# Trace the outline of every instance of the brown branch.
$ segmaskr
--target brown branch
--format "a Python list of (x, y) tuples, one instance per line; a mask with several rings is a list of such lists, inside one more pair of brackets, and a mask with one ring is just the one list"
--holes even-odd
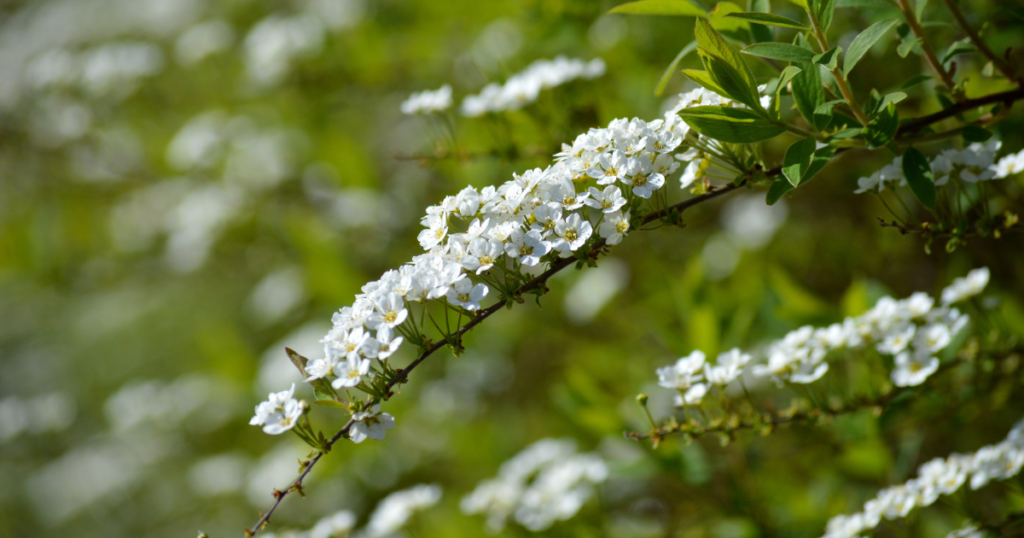
[(999, 103), (1003, 103), (1010, 107), (1016, 101), (1024, 99), (1024, 87), (1019, 89), (993, 94), (978, 98), (966, 100), (944, 110), (925, 116), (919, 117), (900, 126), (897, 132), (897, 137), (912, 133), (930, 125), (982, 106)]
[(923, 29), (918, 22), (916, 14), (913, 9), (909, 4), (908, 0), (897, 0), (898, 6), (913, 33), (920, 41), (921, 48), (927, 61), (931, 66), (939, 75), (944, 85), (952, 92), (955, 85), (951, 74), (944, 69), (941, 63), (935, 55), (928, 44)]

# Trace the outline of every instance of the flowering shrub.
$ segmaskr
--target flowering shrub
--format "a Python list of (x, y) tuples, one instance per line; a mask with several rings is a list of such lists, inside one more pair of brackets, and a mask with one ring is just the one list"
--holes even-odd
[(0, 383), (0, 530), (27, 535), (221, 535), (240, 530), (239, 514), (260, 512), (244, 534), (310, 538), (450, 535), (653, 536), (1013, 536), (1024, 521), (1020, 491), (1024, 316), (1019, 218), (1024, 162), (1022, 11), (1012, 3), (983, 0), (643, 0), (621, 3), (316, 0), (254, 4), (193, 0), (45, 2), (38, 7), (15, 0), (0, 35), (0, 182), (0, 358), (7, 370)]

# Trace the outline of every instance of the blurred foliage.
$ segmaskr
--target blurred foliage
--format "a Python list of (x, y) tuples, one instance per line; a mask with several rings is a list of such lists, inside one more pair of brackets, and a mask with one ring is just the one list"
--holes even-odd
[[(214, 537), (239, 535), (295, 472), (307, 449), (291, 436), (270, 437), (247, 425), (253, 403), (295, 378), (282, 349), (286, 344), (314, 355), (333, 311), (350, 301), (361, 285), (421, 251), (415, 240), (422, 209), (466, 185), (499, 185), (515, 172), (546, 165), (561, 142), (618, 117), (655, 118), (668, 102), (653, 91), (665, 68), (692, 37), (692, 19), (606, 16), (613, 2), (584, 0), (470, 1), (49, 0), (0, 2), (0, 402), (25, 402), (31, 424), (0, 427), (0, 536), (187, 536), (200, 528)], [(634, 234), (611, 254), (621, 265), (610, 301), (572, 316), (570, 298), (588, 271), (558, 276), (541, 302), (500, 313), (469, 335), (461, 358), (441, 352), (429, 360), (387, 407), (399, 422), (385, 442), (339, 445), (314, 472), (304, 499), (288, 499), (271, 527), (307, 528), (324, 515), (347, 507), (364, 518), (386, 492), (421, 482), (439, 482), (445, 497), (406, 529), (410, 536), (480, 536), (484, 523), (459, 511), (458, 500), (519, 450), (541, 437), (571, 437), (612, 464), (613, 477), (577, 517), (544, 533), (553, 536), (818, 536), (829, 516), (853, 510), (882, 487), (909, 478), (925, 460), (1000, 440), (1023, 407), (1019, 362), (980, 363), (878, 416), (863, 411), (823, 426), (782, 428), (768, 438), (744, 433), (726, 447), (711, 437), (687, 445), (672, 437), (655, 450), (622, 438), (622, 431), (648, 428), (634, 395), (646, 390), (659, 420), (672, 412), (669, 397), (654, 384), (654, 370), (699, 347), (710, 354), (736, 346), (755, 347), (806, 323), (829, 323), (862, 312), (884, 294), (934, 293), (972, 267), (989, 266), (994, 276), (985, 304), (1007, 334), (1024, 337), (1024, 243), (1020, 234), (973, 241), (951, 253), (925, 254), (921, 238), (877, 225), (885, 210), (874, 197), (852, 195), (857, 180), (892, 160), (885, 152), (850, 151), (779, 205), (784, 222), (766, 245), (730, 248), (725, 199), (687, 211), (684, 228)], [(456, 120), (456, 156), (425, 118), (401, 116), (398, 106), (410, 93), (451, 83), (458, 98), (557, 54), (606, 60), (608, 74), (543, 92), (538, 102), (500, 117)], [(897, 87), (923, 69), (920, 56), (901, 58), (892, 42), (870, 50), (853, 77), (856, 95)], [(968, 12), (995, 51), (1018, 46), (1024, 23), (1010, 2), (971, 0)], [(184, 126), (210, 112), (223, 123), (218, 147), (183, 165), (169, 148)], [(831, 32), (843, 46), (872, 22), (897, 14), (884, 2), (856, 2), (868, 7), (839, 7)], [(257, 24), (303, 16), (322, 21), (318, 29), (261, 54)], [(963, 516), (939, 505), (880, 535), (944, 536)], [(981, 75), (983, 58), (969, 53), (954, 60), (971, 96), (1008, 87)], [(1024, 506), (1019, 480), (1006, 495), (984, 490), (964, 501), (983, 513)], [(900, 114), (919, 115), (938, 110), (932, 81), (909, 89)], [(994, 130), (1007, 149), (1024, 148), (1024, 114), (1018, 105)], [(939, 1), (923, 7), (937, 43), (961, 37)], [(188, 50), (201, 23), (211, 52), (196, 61)], [(1019, 202), (1024, 184), (1019, 175), (1000, 184), (1006, 199)], [(793, 136), (766, 142), (764, 151), (778, 162)], [(315, 424), (333, 432), (341, 419), (317, 409)], [(694, 87), (677, 74), (669, 80), (665, 96)], [(869, 383), (853, 365), (844, 374), (851, 386)], [(798, 7), (776, 0), (773, 12), (797, 17)], [(690, 56), (679, 67), (700, 66)], [(410, 350), (391, 360), (408, 362)]]

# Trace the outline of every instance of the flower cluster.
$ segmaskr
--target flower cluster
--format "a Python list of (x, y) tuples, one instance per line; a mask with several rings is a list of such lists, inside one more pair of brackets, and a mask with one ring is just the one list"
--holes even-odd
[(257, 405), (255, 409), (255, 415), (250, 421), (250, 425), (261, 425), (265, 433), (275, 435), (283, 433), (293, 428), (304, 411), (305, 403), (294, 398), (295, 385), (293, 383), (289, 390), (269, 394), (268, 400)]
[(452, 106), (452, 90), (451, 86), (446, 84), (439, 89), (431, 91), (429, 90), (413, 94), (405, 101), (401, 105), (401, 110), (405, 115), (426, 114), (445, 111)]
[[(985, 446), (973, 454), (953, 454), (946, 458), (937, 458), (922, 465), (918, 471), (918, 477), (903, 484), (888, 488), (880, 492), (877, 497), (865, 503), (863, 511), (849, 516), (842, 515), (832, 518), (828, 523), (825, 538), (851, 538), (859, 536), (877, 526), (883, 517), (890, 520), (906, 516), (912, 509), (931, 505), (942, 495), (951, 495), (965, 483), (969, 483), (972, 490), (977, 490), (993, 480), (1004, 480), (1018, 474), (1024, 464), (1024, 419), (1015, 425), (1005, 440), (997, 444)], [(959, 536), (971, 536), (967, 533)]]
[(593, 79), (599, 77), (605, 73), (606, 66), (600, 58), (588, 62), (578, 59), (568, 59), (563, 56), (559, 56), (552, 60), (537, 60), (523, 71), (512, 76), (502, 85), (495, 83), (487, 85), (480, 94), (467, 96), (461, 104), (461, 114), (470, 118), (485, 114), (518, 109), (536, 100), (541, 90), (553, 88), (579, 78)]
[(335, 538), (348, 536), (355, 527), (356, 517), (351, 511), (343, 510), (320, 519), (312, 528), (307, 531), (287, 531), (279, 534), (269, 533), (260, 533), (265, 538)]
[(607, 466), (598, 455), (590, 453), (578, 454), (572, 441), (566, 440), (543, 439), (533, 444), (502, 465), (497, 477), (481, 482), (473, 492), (462, 499), (461, 508), (467, 514), (487, 514), (487, 530), (492, 533), (501, 532), (510, 517), (531, 531), (543, 531), (558, 521), (572, 518), (593, 494), (593, 486), (607, 480), (608, 473)]
[(678, 360), (675, 364), (658, 369), (659, 385), (678, 391), (676, 406), (699, 405), (711, 386), (724, 387), (741, 376), (748, 365), (750, 374), (756, 377), (770, 377), (780, 384), (784, 381), (800, 384), (815, 382), (828, 371), (827, 355), (833, 351), (873, 346), (879, 353), (893, 357), (895, 367), (891, 373), (892, 382), (901, 387), (919, 385), (938, 369), (939, 361), (935, 354), (946, 348), (969, 321), (969, 317), (950, 305), (981, 293), (989, 281), (989, 272), (986, 267), (971, 271), (966, 277), (957, 279), (943, 291), (941, 305), (926, 293), (918, 292), (903, 300), (883, 297), (866, 313), (823, 328), (805, 326), (768, 345), (764, 361), (752, 362), (752, 356), (735, 349), (719, 355), (714, 365), (707, 363), (704, 353), (698, 350)]
[(417, 512), (433, 506), (439, 501), (442, 494), (441, 488), (435, 484), (429, 485), (421, 484), (410, 488), (392, 493), (379, 502), (364, 530), (367, 537), (375, 537), (392, 536), (405, 525), (411, 516)]
[[(1001, 142), (993, 140), (985, 144), (973, 143), (963, 150), (948, 149), (933, 157), (929, 163), (935, 178), (935, 186), (946, 185), (951, 177), (967, 183), (972, 183), (1005, 178), (1024, 169), (1024, 151), (1006, 156), (996, 164), (996, 154), (1001, 147)], [(887, 184), (893, 184), (893, 188), (906, 185), (902, 167), (902, 157), (896, 157), (892, 163), (885, 166), (868, 177), (859, 178), (856, 193), (873, 192), (880, 192), (886, 188)]]

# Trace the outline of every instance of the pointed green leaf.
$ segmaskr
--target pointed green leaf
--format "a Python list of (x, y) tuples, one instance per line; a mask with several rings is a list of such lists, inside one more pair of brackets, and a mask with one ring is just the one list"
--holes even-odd
[(896, 19), (887, 19), (873, 24), (858, 35), (850, 45), (848, 50), (844, 59), (844, 65), (843, 78), (848, 78), (849, 73), (853, 68), (871, 48), (875, 44), (891, 30), (898, 22)]
[(948, 63), (955, 55), (977, 52), (977, 49), (968, 41), (959, 41), (954, 43), (946, 50), (940, 62), (944, 65)]
[(836, 105), (843, 103), (845, 103), (845, 100), (840, 99), (838, 100), (829, 101), (815, 108), (813, 112), (813, 125), (820, 131), (826, 129), (831, 122), (833, 117), (833, 110)]
[(812, 7), (815, 17), (818, 22), (822, 32), (827, 32), (829, 29), (833, 19), (835, 4), (835, 0), (811, 0), (809, 3)]
[[(744, 85), (747, 89), (747, 94), (756, 97), (758, 96), (756, 79), (737, 50), (731, 45), (705, 20), (697, 18), (695, 29), (695, 37), (698, 43), (698, 47), (707, 53), (721, 59), (738, 73)], [(716, 81), (721, 85), (721, 81)]]
[(801, 179), (801, 185), (811, 180), (817, 173), (821, 171), (834, 155), (836, 151), (836, 147), (829, 145), (815, 150), (812, 156), (811, 163)]
[(706, 71), (691, 69), (684, 69), (682, 73), (699, 85), (711, 91), (720, 95), (725, 95), (726, 93), (711, 77)]
[(770, 139), (785, 131), (782, 127), (757, 114), (753, 110), (718, 106), (702, 106), (685, 109), (679, 112), (682, 119), (692, 128), (700, 134), (719, 141), (730, 143), (751, 143)]
[[(751, 34), (755, 43), (760, 42), (770, 42), (774, 41), (774, 35), (772, 29), (765, 25), (752, 22), (749, 26)], [(751, 13), (766, 14), (770, 13), (770, 7), (769, 0), (753, 0), (750, 4)], [(732, 16), (731, 12), (727, 17)]]
[(880, 110), (886, 107), (890, 104), (897, 104), (906, 98), (908, 94), (901, 92), (893, 92), (885, 96), (879, 105), (879, 110)]
[(620, 5), (609, 11), (611, 13), (642, 15), (679, 16), (691, 16), (706, 17), (707, 13), (702, 9), (687, 0), (641, 0)]
[(348, 409), (348, 407), (345, 403), (337, 401), (331, 398), (323, 398), (314, 400), (314, 403), (320, 405), (328, 407), (344, 409)]
[(911, 50), (915, 50), (920, 55), (922, 51), (918, 45), (920, 41), (920, 38), (916, 38), (911, 40), (905, 40), (897, 47), (897, 51), (900, 57), (906, 58), (911, 51)]
[(905, 178), (916, 198), (927, 208), (934, 209), (935, 205), (936, 192), (933, 174), (927, 159), (915, 148), (911, 147), (904, 154), (902, 160), (902, 166)]
[(829, 70), (835, 69), (838, 59), (838, 55), (842, 50), (842, 46), (837, 46), (823, 53), (813, 56), (812, 61), (816, 64), (825, 66)]
[(804, 174), (809, 167), (816, 145), (814, 137), (808, 137), (792, 144), (787, 150), (784, 157), (782, 168), (782, 172), (789, 182), (795, 187), (799, 186)]
[(744, 48), (742, 52), (750, 55), (797, 63), (807, 63), (811, 61), (814, 56), (813, 52), (794, 45), (779, 43), (757, 43)]
[(779, 114), (781, 97), (782, 90), (790, 83), (793, 78), (802, 71), (800, 68), (791, 65), (784, 68), (778, 80), (774, 93), (774, 97), (771, 106), (773, 117), (779, 118)]
[(814, 111), (825, 102), (825, 93), (822, 85), (819, 71), (817, 66), (813, 64), (808, 64), (803, 67), (801, 72), (792, 79), (793, 96), (799, 111), (809, 124), (814, 124)]
[(303, 356), (295, 351), (291, 349), (286, 347), (285, 350), (287, 355), (299, 371), (303, 377), (309, 377), (305, 370), (305, 366), (308, 361), (308, 359)]
[(793, 189), (793, 185), (783, 178), (779, 178), (772, 184), (767, 193), (766, 198), (766, 202), (769, 206), (773, 205), (786, 193)]
[[(736, 13), (745, 11), (740, 6), (728, 1), (720, 1), (709, 14), (708, 19), (711, 26), (719, 32), (732, 32), (734, 33), (749, 29), (750, 25), (747, 21), (728, 17), (729, 14)], [(745, 37), (744, 39), (737, 39), (741, 41), (746, 41)]]
[(670, 80), (672, 75), (676, 70), (679, 63), (689, 54), (696, 50), (697, 46), (696, 41), (693, 41), (684, 47), (666, 69), (658, 83), (655, 90), (655, 96), (661, 96), (665, 88)]
[(739, 13), (732, 13), (726, 16), (746, 20), (750, 22), (766, 25), (803, 30), (809, 29), (800, 22), (781, 16), (768, 13), (745, 12)]
[(901, 89), (906, 90), (912, 87), (927, 81), (934, 77), (927, 75), (915, 75), (901, 86)]
[(882, 110), (863, 130), (866, 141), (869, 147), (874, 148), (882, 147), (891, 142), (898, 128), (898, 117), (894, 105), (890, 103), (887, 107)]
[(718, 85), (725, 91), (724, 95), (742, 103), (754, 109), (761, 109), (759, 102), (759, 94), (756, 87), (747, 86), (743, 75), (725, 60), (698, 47), (698, 52), (707, 71)]

